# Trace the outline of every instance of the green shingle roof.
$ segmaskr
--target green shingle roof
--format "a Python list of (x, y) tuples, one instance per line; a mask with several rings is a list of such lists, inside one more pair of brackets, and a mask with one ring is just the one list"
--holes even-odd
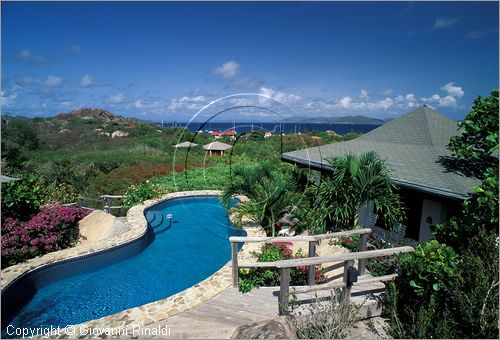
[(399, 118), (389, 122), (353, 140), (320, 146), (286, 153), (282, 154), (282, 160), (319, 169), (331, 169), (326, 159), (330, 157), (342, 155), (349, 152), (359, 154), (369, 151), (375, 151), (386, 160), (391, 170), (391, 176), (395, 182), (402, 186), (447, 197), (458, 198), (464, 198), (471, 192), (474, 186), (480, 183), (478, 179), (466, 176), (450, 166), (451, 153), (446, 147), (450, 137), (458, 134), (458, 127), (456, 122), (444, 116), (438, 112), (426, 106), (423, 106)]

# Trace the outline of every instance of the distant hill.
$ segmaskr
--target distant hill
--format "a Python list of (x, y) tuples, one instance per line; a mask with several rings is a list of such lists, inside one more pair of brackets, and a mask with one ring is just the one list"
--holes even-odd
[[(156, 140), (155, 145), (159, 145), (157, 140), (162, 140), (169, 144), (176, 135), (172, 132), (177, 129), (168, 127), (162, 128), (151, 123), (132, 118), (126, 118), (112, 113), (102, 108), (80, 108), (69, 112), (61, 113), (51, 117), (19, 117), (6, 114), (2, 116), (2, 125), (7, 124), (11, 121), (21, 122), (36, 135), (41, 144), (52, 150), (59, 149), (77, 148), (79, 150), (85, 150), (102, 148), (111, 149), (113, 145), (118, 148), (131, 143), (146, 145), (155, 144), (150, 140)], [(168, 131), (173, 133), (163, 133)]]
[(285, 122), (290, 123), (319, 123), (328, 124), (332, 123), (341, 124), (370, 124), (381, 125), (385, 123), (385, 121), (380, 119), (373, 118), (360, 115), (354, 116), (329, 117), (303, 117), (305, 116), (298, 117), (292, 117), (285, 120)]
[(113, 114), (105, 109), (99, 108), (79, 108), (81, 109), (76, 109), (70, 112), (58, 114), (55, 118), (65, 120), (72, 118), (78, 118), (82, 119), (87, 120), (93, 119), (102, 121), (106, 123), (112, 123), (116, 125), (129, 125), (133, 122), (138, 120), (134, 119), (129, 119)]

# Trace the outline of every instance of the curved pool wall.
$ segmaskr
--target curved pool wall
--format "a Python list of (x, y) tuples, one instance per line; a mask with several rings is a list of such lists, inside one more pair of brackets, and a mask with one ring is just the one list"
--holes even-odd
[[(235, 235), (243, 235), (244, 231), (234, 228), (228, 218), (227, 213), (220, 205), (216, 196), (174, 198), (156, 204), (146, 209), (144, 213), (151, 222), (147, 232), (142, 237), (131, 242), (105, 251), (80, 258), (67, 260), (39, 268), (20, 277), (7, 287), (2, 293), (2, 329), (9, 323), (19, 327), (54, 326), (66, 326), (116, 313), (128, 308), (139, 306), (168, 297), (202, 281), (225, 265), (230, 258), (230, 247), (227, 237)], [(173, 214), (172, 221), (164, 217), (168, 212)]]

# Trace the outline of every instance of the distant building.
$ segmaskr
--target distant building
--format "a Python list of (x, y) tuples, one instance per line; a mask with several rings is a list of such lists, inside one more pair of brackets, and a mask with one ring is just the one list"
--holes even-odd
[(188, 148), (198, 146), (198, 144), (187, 141), (174, 145), (174, 148)]
[(233, 130), (227, 130), (229, 131), (225, 131), (224, 130), (223, 135), (228, 136), (236, 136), (237, 134), (237, 132)]
[(213, 142), (203, 146), (203, 150), (204, 148), (206, 150), (206, 154), (210, 156), (223, 156), (225, 151), (231, 148), (232, 146), (225, 143), (219, 142)]
[[(399, 118), (391, 121), (353, 140), (304, 149), (282, 154), (282, 160), (300, 166), (312, 168), (321, 173), (334, 171), (326, 160), (331, 157), (340, 156), (350, 152), (357, 155), (370, 151), (376, 152), (382, 159), (386, 159), (391, 171), (391, 178), (400, 188), (399, 193), (406, 208), (406, 219), (403, 223), (406, 227), (406, 236), (421, 241), (425, 241), (433, 237), (429, 226), (441, 223), (460, 212), (462, 202), (480, 182), (477, 178), (473, 177), (457, 165), (446, 146), (451, 137), (458, 134), (457, 122), (426, 106), (423, 106)], [(360, 216), (372, 213), (372, 207), (366, 207), (370, 211), (360, 212)]]
[(219, 131), (212, 131), (211, 134), (215, 139), (219, 139), (223, 137), (222, 133)]
[(233, 130), (230, 130), (223, 132), (224, 137), (225, 136), (229, 136), (230, 140), (234, 141), (236, 138), (237, 132)]

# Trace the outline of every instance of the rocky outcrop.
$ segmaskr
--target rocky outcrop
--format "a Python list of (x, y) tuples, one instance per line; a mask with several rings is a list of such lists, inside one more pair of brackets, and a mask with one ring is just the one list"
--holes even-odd
[(121, 137), (125, 137), (129, 135), (128, 133), (123, 131), (117, 130), (118, 131), (114, 131), (111, 135), (111, 138)]
[(296, 339), (295, 329), (289, 320), (283, 317), (279, 317), (274, 319), (256, 322), (240, 326), (236, 329), (231, 337), (233, 339)]
[(83, 108), (77, 109), (72, 111), (68, 113), (63, 113), (58, 115), (57, 118), (64, 119), (75, 117), (79, 117), (85, 119), (96, 118), (108, 122), (120, 119), (119, 117), (115, 117), (112, 113), (106, 110), (99, 108)]
[(95, 210), (80, 221), (79, 224), (80, 237), (78, 242), (79, 244), (94, 243), (112, 236), (116, 236), (129, 230), (128, 226), (124, 221), (119, 219), (114, 216), (99, 210)]

